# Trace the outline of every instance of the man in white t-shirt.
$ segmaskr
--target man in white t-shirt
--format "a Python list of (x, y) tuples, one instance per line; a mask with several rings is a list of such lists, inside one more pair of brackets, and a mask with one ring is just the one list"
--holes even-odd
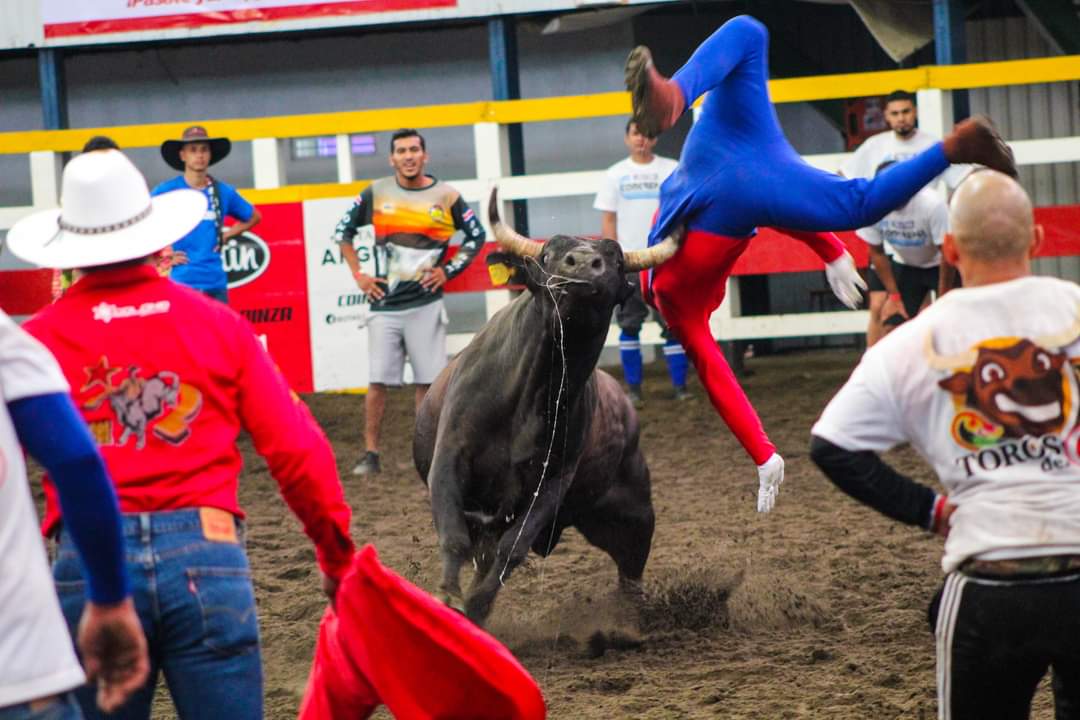
[[(942, 566), (947, 576), (929, 614), (936, 633), (939, 718), (1026, 718), (1038, 680), (1052, 667), (1058, 718), (1080, 716), (1080, 487), (1080, 287), (1064, 280), (1030, 276), (1030, 261), (1044, 235), (1035, 223), (1030, 199), (1015, 181), (988, 169), (974, 173), (958, 187), (951, 204), (950, 226), (941, 252), (962, 274), (965, 283), (871, 348), (812, 429), (811, 457), (841, 490), (892, 518), (946, 536)], [(932, 465), (944, 489), (942, 494), (894, 471), (876, 454), (907, 441)]]
[[(919, 191), (911, 200), (885, 217), (873, 226), (858, 230), (857, 235), (868, 244), (870, 258), (869, 299), (870, 317), (867, 334), (867, 345), (872, 346), (893, 327), (916, 315), (934, 292), (940, 297), (952, 287), (955, 281), (955, 272), (950, 264), (942, 260), (940, 250), (948, 225), (948, 207), (941, 194), (928, 187)], [(877, 174), (884, 172), (896, 161), (887, 161), (879, 167)]]
[[(895, 90), (885, 98), (884, 118), (889, 130), (872, 136), (863, 142), (842, 166), (840, 174), (848, 178), (873, 178), (878, 167), (887, 161), (898, 162), (912, 158), (931, 147), (941, 140), (917, 127), (918, 118), (915, 94), (901, 90)], [(949, 194), (972, 169), (971, 165), (951, 165), (938, 179), (944, 181)]]
[[(632, 120), (627, 122), (624, 141), (631, 155), (609, 167), (593, 207), (602, 212), (602, 237), (615, 239), (625, 251), (646, 249), (653, 218), (658, 208), (660, 184), (677, 168), (677, 161), (653, 153), (658, 139), (642, 134)], [(637, 408), (643, 404), (641, 389), (643, 363), (640, 342), (640, 331), (649, 311), (640, 292), (640, 276), (632, 272), (627, 278), (635, 287), (635, 292), (616, 309), (616, 321), (620, 328), (620, 355), (630, 397)], [(652, 315), (661, 325), (665, 342), (663, 349), (676, 400), (689, 398), (685, 387), (688, 364), (684, 349), (669, 334), (658, 313)]]
[[(83, 717), (71, 691), (89, 679), (98, 681), (98, 706), (106, 712), (113, 712), (146, 679), (149, 663), (145, 640), (130, 596), (116, 496), (92, 437), (68, 396), (68, 384), (50, 353), (0, 310), (0, 556), (4, 570), (0, 570), (0, 720), (35, 718), (69, 720)], [(85, 675), (76, 657), (49, 570), (20, 444), (51, 473), (65, 510), (71, 507), (70, 530), (87, 571), (87, 602), (78, 633), (78, 645), (86, 670)]]

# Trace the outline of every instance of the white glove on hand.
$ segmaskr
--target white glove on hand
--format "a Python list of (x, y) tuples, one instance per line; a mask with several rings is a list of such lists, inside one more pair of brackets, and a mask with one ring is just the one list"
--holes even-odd
[(779, 454), (775, 453), (763, 464), (758, 466), (759, 482), (759, 490), (757, 507), (758, 513), (767, 513), (773, 509), (780, 486), (784, 478), (784, 461)]
[(862, 295), (860, 289), (864, 291), (868, 288), (865, 281), (860, 275), (850, 254), (846, 250), (840, 257), (826, 265), (826, 276), (830, 286), (835, 295), (844, 305), (853, 310), (857, 309), (862, 301)]

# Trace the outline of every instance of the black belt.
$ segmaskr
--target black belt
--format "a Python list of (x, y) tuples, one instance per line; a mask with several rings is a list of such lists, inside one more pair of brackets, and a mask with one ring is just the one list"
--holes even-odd
[(993, 560), (979, 559), (969, 559), (960, 565), (960, 571), (971, 576), (994, 578), (1029, 578), (1054, 576), (1080, 571), (1080, 555), (1052, 555), (1020, 558), (1009, 558)]

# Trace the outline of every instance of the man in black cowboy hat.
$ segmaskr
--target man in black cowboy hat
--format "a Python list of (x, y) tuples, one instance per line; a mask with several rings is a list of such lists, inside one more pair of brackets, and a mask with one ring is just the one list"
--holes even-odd
[[(197, 227), (174, 245), (172, 279), (189, 286), (223, 302), (228, 302), (226, 273), (219, 253), (227, 241), (253, 227), (261, 221), (261, 214), (238, 193), (234, 187), (208, 174), (208, 168), (228, 155), (232, 143), (226, 138), (212, 138), (203, 126), (193, 126), (184, 130), (180, 139), (164, 141), (160, 150), (166, 163), (184, 174), (154, 187), (153, 195), (180, 189), (193, 189), (202, 191), (207, 197), (208, 208), (203, 220)], [(237, 222), (227, 228), (223, 225), (225, 217), (233, 217)]]

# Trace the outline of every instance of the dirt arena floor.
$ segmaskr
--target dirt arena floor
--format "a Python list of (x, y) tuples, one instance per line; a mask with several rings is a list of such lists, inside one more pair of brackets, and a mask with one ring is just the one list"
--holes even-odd
[[(596, 631), (618, 629), (610, 597), (616, 578), (613, 562), (571, 530), (549, 560), (532, 559), (507, 582), (489, 628), (514, 651), (542, 685), (552, 719), (664, 718), (936, 718), (933, 639), (926, 621), (926, 605), (941, 580), (938, 539), (892, 522), (844, 497), (813, 467), (807, 455), (809, 427), (858, 359), (854, 351), (824, 351), (751, 359), (743, 383), (787, 463), (787, 478), (771, 515), (756, 514), (756, 470), (709, 405), (694, 379), (695, 399), (678, 403), (670, 398), (662, 363), (649, 366), (642, 419), (643, 445), (651, 470), (657, 519), (638, 649), (606, 650), (589, 641)], [(310, 545), (285, 507), (263, 463), (245, 443), (246, 468), (241, 485), (242, 502), (250, 517), (249, 542), (263, 635), (268, 719), (295, 718), (324, 604)], [(358, 541), (375, 543), (385, 563), (426, 589), (435, 589), (439, 562), (427, 497), (411, 463), (412, 395), (406, 390), (392, 393), (384, 433), (383, 474), (369, 481), (348, 475), (360, 448), (363, 399), (354, 395), (320, 395), (306, 398), (335, 446)], [(929, 481), (927, 469), (910, 449), (895, 451), (890, 458), (902, 470)], [(1035, 718), (1051, 718), (1045, 682), (1037, 695)], [(160, 702), (158, 717), (172, 717), (171, 708)]]

